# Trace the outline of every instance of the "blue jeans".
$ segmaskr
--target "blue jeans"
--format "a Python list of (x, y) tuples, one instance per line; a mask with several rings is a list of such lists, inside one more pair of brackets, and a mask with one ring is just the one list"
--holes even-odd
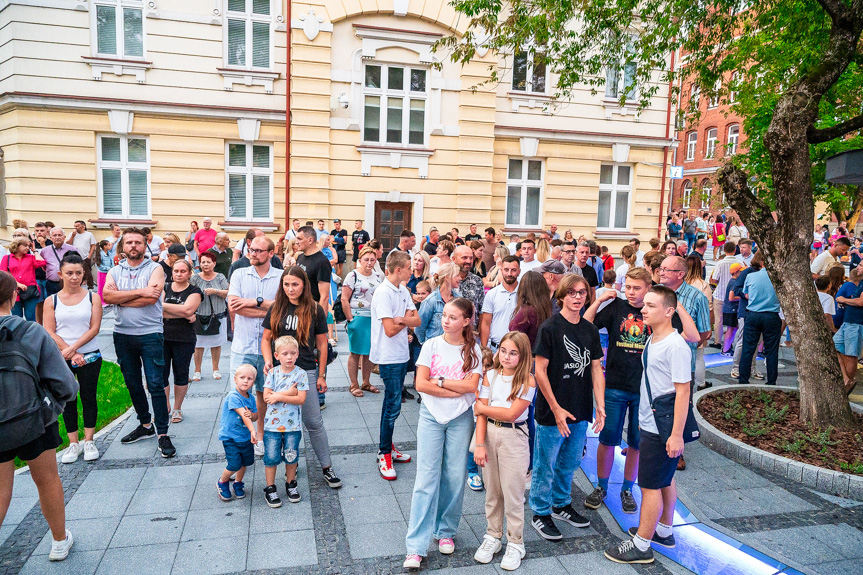
[(147, 387), (151, 397), (156, 430), (159, 435), (167, 434), (169, 423), (169, 417), (165, 392), (163, 334), (159, 333), (140, 335), (129, 335), (114, 332), (113, 337), (115, 350), (124, 380), (140, 423), (147, 426), (151, 421), (148, 400), (144, 390), (141, 371), (143, 366)]
[(467, 475), (463, 455), (468, 450), (474, 423), (471, 409), (445, 424), (438, 423), (425, 406), (421, 403), (417, 431), (417, 474), (412, 496), (410, 518), (405, 542), (407, 554), (427, 555), (431, 538), (451, 538), (456, 534), (462, 512), (464, 492)]
[(580, 465), (586, 440), (587, 420), (569, 424), (570, 436), (564, 439), (556, 426), (536, 425), (535, 461), (530, 492), (530, 507), (535, 515), (543, 516), (550, 515), (553, 507), (558, 508), (563, 507), (571, 503), (572, 482), (575, 471)]
[(615, 389), (606, 388), (605, 395), (606, 420), (603, 428), (599, 435), (599, 442), (605, 446), (618, 447), (621, 443), (624, 423), (628, 423), (627, 440), (627, 445), (633, 449), (638, 449), (640, 434), (638, 417), (640, 396), (640, 392), (631, 392)]
[(684, 238), (687, 243), (687, 255), (693, 251), (696, 240), (696, 234), (684, 234)]
[(23, 317), (28, 321), (35, 321), (35, 313), (37, 305), (39, 302), (39, 298), (35, 297), (23, 302), (23, 303), (19, 300), (12, 306), (11, 315), (15, 316), (22, 317), (22, 308), (23, 310)]
[(391, 452), (393, 442), (392, 439), (395, 422), (400, 415), (401, 405), (401, 396), (408, 362), (394, 364), (379, 364), (379, 374), (384, 383), (385, 389), (381, 414), (380, 433), (379, 453), (385, 454)]

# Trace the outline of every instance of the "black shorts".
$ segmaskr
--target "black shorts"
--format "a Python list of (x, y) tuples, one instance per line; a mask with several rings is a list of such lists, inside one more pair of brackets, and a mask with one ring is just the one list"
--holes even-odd
[(731, 312), (729, 313), (723, 312), (722, 316), (723, 326), (728, 327), (736, 328), (738, 325), (738, 317), (736, 312)]
[(47, 427), (44, 434), (29, 442), (17, 448), (0, 452), (0, 463), (5, 463), (13, 460), (17, 457), (24, 461), (30, 461), (35, 459), (44, 452), (50, 450), (55, 450), (61, 445), (61, 441), (59, 433), (59, 423), (56, 421)]
[(337, 260), (337, 264), (342, 264), (346, 262), (346, 250), (336, 250)]
[(660, 439), (658, 435), (641, 429), (639, 447), (639, 459), (638, 480), (639, 486), (643, 489), (660, 489), (670, 486), (680, 457), (672, 458), (668, 457), (666, 446)]

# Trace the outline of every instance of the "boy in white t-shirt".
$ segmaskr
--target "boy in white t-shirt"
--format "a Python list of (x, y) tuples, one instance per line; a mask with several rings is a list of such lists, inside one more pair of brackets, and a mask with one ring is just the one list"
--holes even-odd
[(814, 281), (822, 309), (824, 314), (825, 322), (833, 334), (837, 331), (833, 321), (833, 317), (836, 312), (835, 300), (831, 294), (827, 292), (830, 286), (830, 280), (828, 276), (820, 276)]
[[(677, 494), (673, 477), (684, 448), (683, 433), (688, 410), (679, 408), (688, 404), (690, 398), (691, 352), (688, 344), (671, 324), (677, 305), (677, 297), (672, 289), (657, 284), (645, 296), (642, 311), (643, 322), (653, 330), (642, 356), (644, 367), (641, 384), (641, 395), (639, 405), (639, 425), (640, 429), (638, 482), (642, 495), (642, 501), (639, 527), (628, 530), (632, 538), (605, 551), (606, 558), (617, 563), (652, 563), (654, 559), (651, 542), (670, 548), (676, 546), (672, 531), (673, 517)], [(673, 430), (664, 444), (660, 438), (647, 390), (648, 381), (653, 398), (676, 392)]]

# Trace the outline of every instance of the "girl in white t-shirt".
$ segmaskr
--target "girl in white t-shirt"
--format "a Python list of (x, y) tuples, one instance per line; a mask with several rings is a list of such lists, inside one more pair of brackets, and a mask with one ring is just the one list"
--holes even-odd
[(416, 364), (416, 389), (422, 396), (417, 429), (417, 474), (412, 496), (410, 518), (406, 538), (407, 554), (404, 569), (419, 569), (422, 558), (427, 552), (432, 536), (438, 539), (439, 552), (451, 555), (454, 551), (453, 537), (458, 530), (467, 475), (465, 461), (474, 427), (472, 408), (482, 372), (480, 345), (476, 342), (472, 327), (474, 307), (470, 300), (458, 297), (446, 304), (441, 316), (442, 334), (425, 341)]
[(490, 563), (495, 553), (500, 550), (504, 516), (507, 524), (507, 548), (501, 564), (503, 570), (516, 570), (525, 554), (523, 540), (524, 510), (524, 495), (529, 457), (529, 448), (527, 419), (530, 405), (536, 393), (536, 382), (530, 372), (533, 361), (529, 339), (524, 333), (510, 332), (502, 338), (495, 360), (493, 369), (486, 373), (474, 410), (477, 418), (475, 462), (482, 467), (486, 490), (486, 502), (487, 530), (482, 543), (473, 558), (480, 563)]

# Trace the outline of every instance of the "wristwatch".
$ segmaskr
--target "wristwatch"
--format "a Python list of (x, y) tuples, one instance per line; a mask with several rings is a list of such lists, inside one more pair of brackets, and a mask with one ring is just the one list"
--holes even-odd
[(437, 385), (439, 388), (443, 388), (444, 379), (442, 378), (437, 378)]
[(264, 300), (262, 297), (258, 297), (256, 300), (256, 306), (260, 308)]

